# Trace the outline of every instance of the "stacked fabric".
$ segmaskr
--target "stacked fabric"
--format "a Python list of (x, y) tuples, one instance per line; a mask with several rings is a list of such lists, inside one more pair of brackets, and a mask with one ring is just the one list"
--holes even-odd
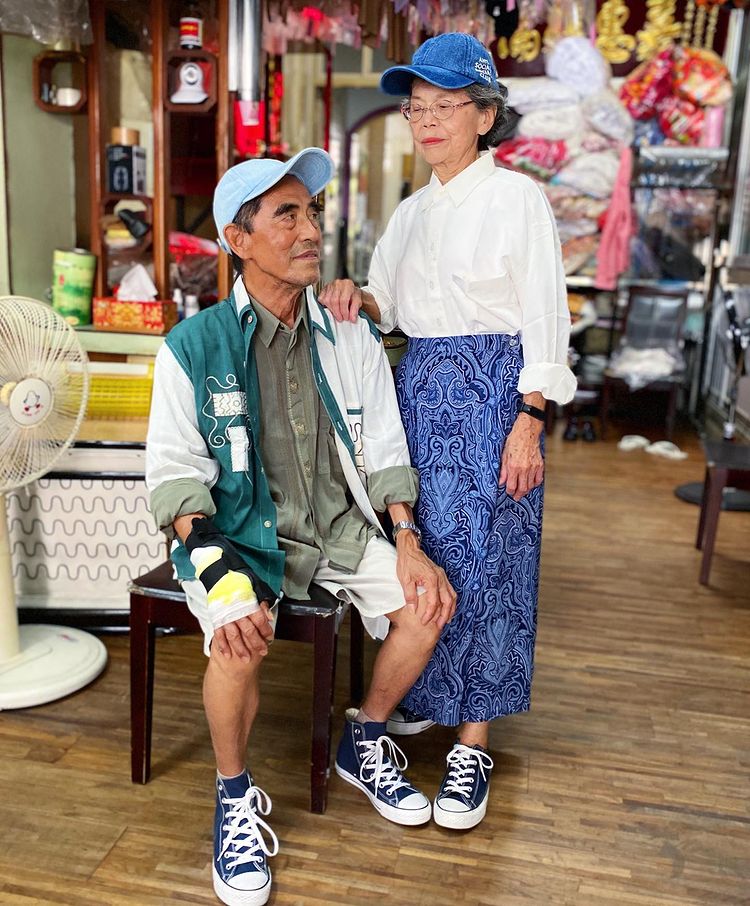
[(622, 148), (630, 145), (633, 138), (632, 119), (616, 95), (609, 88), (610, 68), (599, 52), (586, 38), (570, 37), (559, 41), (546, 59), (546, 76), (535, 78), (513, 78), (505, 80), (509, 92), (508, 103), (521, 116), (516, 137), (499, 144), (495, 156), (502, 165), (521, 170), (540, 181), (556, 216), (566, 273), (573, 274), (586, 270), (593, 271), (604, 217), (609, 207), (620, 165)]

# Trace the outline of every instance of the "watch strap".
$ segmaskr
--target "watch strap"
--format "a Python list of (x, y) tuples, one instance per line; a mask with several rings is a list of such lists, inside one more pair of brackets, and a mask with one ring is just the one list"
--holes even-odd
[(544, 410), (524, 402), (519, 407), (519, 412), (523, 412), (536, 419), (543, 422), (546, 420), (546, 414)]

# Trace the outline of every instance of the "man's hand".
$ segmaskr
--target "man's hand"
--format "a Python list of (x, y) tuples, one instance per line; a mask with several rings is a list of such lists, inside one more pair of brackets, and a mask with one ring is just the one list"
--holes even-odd
[(536, 487), (542, 484), (544, 476), (544, 461), (542, 456), (540, 443), (541, 423), (524, 413), (520, 412), (506, 440), (501, 457), (500, 485), (505, 485), (506, 493), (514, 499), (518, 501)]
[(457, 596), (447, 578), (445, 571), (433, 563), (420, 548), (416, 536), (408, 530), (401, 530), (396, 537), (397, 557), (397, 575), (404, 592), (406, 604), (414, 613), (418, 614), (423, 625), (433, 622), (441, 629), (451, 620), (455, 612)]
[(326, 307), (337, 321), (347, 321), (356, 322), (359, 311), (364, 301), (362, 291), (350, 279), (339, 279), (331, 282), (323, 289), (318, 298), (321, 304)]
[(272, 616), (267, 602), (262, 601), (259, 609), (249, 615), (227, 624), (215, 630), (212, 642), (212, 648), (226, 658), (237, 657), (241, 660), (248, 662), (254, 657), (263, 657), (268, 654), (269, 644), (274, 634)]

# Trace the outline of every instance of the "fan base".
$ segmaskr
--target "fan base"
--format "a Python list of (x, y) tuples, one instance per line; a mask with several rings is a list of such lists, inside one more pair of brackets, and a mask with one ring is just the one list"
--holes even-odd
[(0, 710), (32, 707), (53, 701), (75, 692), (93, 680), (103, 669), (107, 660), (106, 648), (98, 638), (79, 629), (46, 625), (21, 625), (20, 630), (20, 654), (0, 665)]

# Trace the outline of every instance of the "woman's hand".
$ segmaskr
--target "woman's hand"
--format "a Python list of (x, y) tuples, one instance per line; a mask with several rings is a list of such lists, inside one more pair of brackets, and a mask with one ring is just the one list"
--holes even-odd
[(517, 501), (526, 495), (534, 488), (542, 484), (544, 475), (544, 462), (541, 452), (540, 438), (542, 427), (542, 423), (525, 413), (520, 412), (505, 442), (502, 454), (499, 484), (505, 486), (507, 494)]
[(323, 289), (318, 298), (321, 303), (328, 309), (337, 321), (347, 321), (356, 322), (359, 310), (363, 306), (364, 300), (362, 291), (350, 279), (339, 279), (331, 282)]

